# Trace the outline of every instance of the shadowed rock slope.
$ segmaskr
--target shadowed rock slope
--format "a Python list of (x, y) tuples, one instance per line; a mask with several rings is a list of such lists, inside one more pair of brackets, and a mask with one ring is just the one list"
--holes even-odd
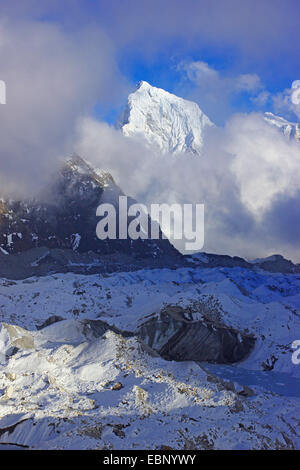
[[(124, 195), (109, 173), (94, 169), (81, 158), (76, 156), (68, 160), (57, 174), (51, 184), (39, 198), (25, 201), (14, 201), (0, 200), (0, 253), (5, 255), (22, 252), (33, 248), (44, 247), (52, 249), (70, 249), (76, 252), (85, 253), (90, 251), (104, 255), (116, 253), (122, 253), (138, 258), (158, 258), (162, 256), (181, 256), (167, 239), (151, 240), (112, 239), (99, 240), (96, 235), (96, 226), (100, 219), (96, 214), (97, 207), (102, 203), (110, 203), (114, 205), (118, 217), (118, 208), (119, 196)], [(128, 204), (134, 203), (134, 199), (128, 198)]]

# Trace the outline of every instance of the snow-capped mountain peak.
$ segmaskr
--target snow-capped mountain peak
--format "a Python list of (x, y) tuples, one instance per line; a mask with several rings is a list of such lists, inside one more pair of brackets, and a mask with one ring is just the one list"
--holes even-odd
[(291, 139), (295, 139), (295, 140), (300, 142), (300, 127), (299, 123), (297, 123), (291, 122), (285, 119), (270, 112), (265, 112), (264, 117), (267, 123), (268, 123), (276, 127), (286, 136)]
[(111, 174), (101, 169), (95, 168), (87, 161), (81, 157), (77, 155), (73, 155), (65, 162), (62, 170), (64, 171), (69, 170), (73, 178), (79, 177), (84, 175), (90, 178), (94, 183), (99, 185), (103, 188), (106, 188), (110, 186), (115, 184), (113, 178)]
[(187, 152), (195, 154), (200, 154), (202, 149), (204, 134), (207, 128), (214, 125), (206, 115), (205, 115), (196, 103), (186, 100), (159, 88), (152, 86), (147, 81), (141, 81), (134, 92), (129, 95), (126, 107), (117, 125), (122, 131), (125, 136), (143, 139), (148, 144), (157, 148), (163, 153), (174, 153)]

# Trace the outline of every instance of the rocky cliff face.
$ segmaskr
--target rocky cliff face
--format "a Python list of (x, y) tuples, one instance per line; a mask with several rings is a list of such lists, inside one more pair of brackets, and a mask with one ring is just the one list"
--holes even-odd
[(240, 361), (246, 357), (254, 347), (255, 341), (254, 337), (242, 333), (227, 326), (212, 316), (200, 321), (195, 321), (187, 317), (185, 310), (181, 307), (170, 306), (162, 311), (159, 317), (146, 322), (141, 328), (140, 333), (141, 338), (162, 357), (167, 360), (186, 361), (203, 361), (215, 363), (232, 363)]
[[(114, 205), (118, 213), (118, 198), (124, 194), (114, 181), (110, 174), (94, 169), (80, 157), (73, 157), (65, 163), (50, 186), (46, 189), (40, 197), (29, 201), (8, 201), (2, 200), (0, 204), (0, 251), (2, 255), (16, 253), (39, 247), (71, 249), (82, 253), (90, 251), (103, 254), (124, 253), (137, 257), (155, 258), (165, 255), (175, 256), (179, 255), (168, 240), (125, 240), (115, 239), (99, 240), (96, 235), (96, 227), (99, 219), (96, 215), (96, 208), (103, 202), (109, 202)], [(135, 201), (130, 199), (129, 204)]]

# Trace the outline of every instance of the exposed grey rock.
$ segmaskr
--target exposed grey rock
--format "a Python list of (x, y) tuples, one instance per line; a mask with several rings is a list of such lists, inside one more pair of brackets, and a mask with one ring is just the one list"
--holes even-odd
[(84, 253), (79, 253), (69, 249), (50, 249), (46, 247), (39, 247), (15, 254), (5, 255), (0, 253), (0, 277), (16, 280), (28, 278), (35, 276), (44, 276), (50, 274), (72, 272), (78, 274), (84, 274), (107, 273), (122, 271), (134, 271), (146, 267), (149, 269), (167, 267), (175, 268), (182, 264), (182, 257), (163, 255), (157, 258), (147, 257), (141, 258), (137, 258), (129, 254), (121, 252), (106, 254), (95, 253), (91, 251)]
[(249, 387), (245, 385), (244, 385), (242, 389), (243, 390), (241, 390), (237, 393), (241, 396), (247, 397), (251, 397), (255, 395), (255, 392)]
[(6, 433), (10, 434), (15, 430), (18, 425), (30, 419), (30, 415), (22, 413), (17, 413), (19, 414), (15, 414), (4, 416), (0, 421), (0, 436), (1, 436)]
[(159, 318), (152, 319), (143, 324), (140, 330), (139, 335), (149, 346), (160, 354), (164, 359), (180, 361), (205, 361), (215, 363), (232, 363), (240, 361), (246, 357), (253, 349), (255, 342), (254, 338), (250, 336), (226, 326), (220, 326), (218, 322), (210, 321), (194, 321), (186, 318), (184, 310), (180, 307), (166, 309), (160, 314)]
[(202, 253), (196, 253), (192, 255), (185, 255), (186, 262), (189, 262), (193, 265), (199, 265), (207, 268), (220, 267), (240, 267), (256, 271), (262, 269), (269, 272), (294, 273), (300, 273), (300, 264), (295, 264), (290, 260), (285, 259), (282, 255), (273, 255), (266, 258), (258, 259), (250, 262), (238, 256), (220, 255), (201, 252)]
[(264, 259), (263, 259), (256, 263), (256, 265), (263, 269), (267, 271), (277, 273), (275, 272), (288, 273), (300, 272), (298, 266), (293, 264), (292, 261), (285, 259), (283, 256), (279, 255), (274, 255)]
[[(123, 253), (135, 258), (159, 258), (164, 255), (178, 257), (182, 257), (167, 239), (162, 239), (162, 232), (159, 240), (141, 239), (134, 240), (128, 239), (113, 239), (99, 240), (96, 235), (96, 227), (100, 219), (96, 215), (97, 207), (103, 202), (112, 204), (115, 208), (118, 220), (119, 202), (119, 196), (125, 195), (115, 182), (110, 174), (94, 169), (81, 158), (75, 155), (65, 163), (51, 183), (44, 191), (33, 199), (20, 201), (0, 200), (0, 252), (2, 257), (40, 247), (46, 247), (50, 249), (67, 249), (84, 253), (91, 252), (104, 254)], [(54, 262), (59, 265), (63, 261), (52, 252), (43, 256), (43, 263)], [(137, 202), (131, 198), (128, 198), (128, 205)], [(151, 221), (149, 217), (149, 226)]]
[(40, 325), (38, 325), (36, 326), (37, 330), (40, 330), (48, 326), (63, 320), (65, 319), (60, 316), (55, 315), (51, 316), (44, 322)]
[(117, 382), (112, 386), (112, 390), (114, 391), (118, 391), (122, 389), (123, 387), (122, 383), (121, 382)]

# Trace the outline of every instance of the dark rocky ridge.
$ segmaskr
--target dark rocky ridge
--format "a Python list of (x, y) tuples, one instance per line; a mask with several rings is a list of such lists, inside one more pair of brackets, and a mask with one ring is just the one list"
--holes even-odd
[[(99, 240), (96, 235), (96, 226), (100, 219), (96, 214), (97, 207), (103, 202), (111, 202), (115, 207), (118, 216), (118, 199), (124, 194), (114, 181), (111, 175), (94, 169), (79, 157), (72, 157), (62, 168), (53, 182), (40, 197), (33, 200), (23, 201), (9, 201), (1, 200), (0, 205), (0, 252), (12, 254), (23, 252), (33, 248), (44, 247), (51, 249), (70, 249), (81, 253), (85, 253), (90, 251), (104, 255), (116, 253), (122, 253), (137, 258), (158, 258), (162, 256), (168, 256), (180, 258), (181, 256), (167, 239), (151, 240), (112, 239)], [(132, 199), (128, 199), (128, 205), (137, 202)]]
[(272, 272), (291, 273), (296, 273), (300, 272), (300, 265), (296, 265), (292, 263), (292, 261), (285, 259), (283, 256), (279, 255), (274, 255), (271, 257), (269, 257), (259, 261), (259, 262), (255, 264), (260, 267), (262, 269), (266, 271)]
[(83, 253), (70, 249), (60, 248), (55, 248), (39, 247), (8, 255), (6, 255), (0, 252), (0, 276), (13, 280), (23, 279), (34, 276), (44, 276), (49, 274), (73, 272), (79, 274), (86, 274), (122, 272), (136, 271), (144, 268), (149, 269), (165, 268), (176, 269), (179, 267), (188, 267), (192, 268), (199, 267), (208, 269), (218, 267), (225, 267), (232, 268), (237, 267), (256, 271), (262, 269), (272, 272), (294, 273), (295, 274), (300, 273), (300, 267), (281, 257), (279, 265), (275, 262), (252, 264), (240, 258), (221, 255), (205, 254), (208, 260), (205, 264), (200, 261), (191, 261), (191, 256), (161, 254), (155, 257), (140, 256), (136, 256), (134, 252), (118, 251), (109, 254), (97, 253), (90, 251)]
[[(300, 273), (300, 264), (295, 264), (290, 260), (285, 259), (282, 255), (277, 254), (254, 262), (250, 262), (240, 257), (236, 256), (223, 255), (207, 253), (197, 253), (194, 255), (186, 255), (184, 258), (195, 266), (197, 265), (209, 268), (220, 267), (226, 267), (231, 268), (238, 267), (253, 270), (255, 271), (261, 269), (268, 272), (294, 274)], [(201, 256), (205, 257), (205, 261), (201, 260)]]
[[(99, 240), (96, 236), (96, 227), (99, 219), (96, 215), (96, 209), (101, 202), (110, 202), (115, 206), (118, 217), (118, 199), (123, 193), (110, 174), (94, 169), (79, 157), (72, 157), (61, 169), (52, 183), (39, 198), (32, 200), (16, 201), (0, 200), (0, 276), (12, 279), (21, 279), (36, 275), (40, 276), (56, 272), (71, 272), (89, 274), (100, 272), (131, 271), (143, 268), (155, 268), (170, 267), (175, 269), (179, 266), (211, 268), (218, 267), (239, 267), (252, 270), (264, 269), (271, 272), (300, 273), (300, 265), (296, 265), (279, 255), (267, 258), (253, 264), (239, 257), (203, 253), (192, 255), (181, 255), (167, 239), (151, 240)], [(128, 204), (137, 202), (128, 197)]]
[(162, 254), (158, 257), (147, 257), (137, 256), (133, 253), (127, 253), (123, 251), (107, 254), (95, 253), (91, 251), (85, 253), (81, 253), (68, 249), (60, 249), (56, 248), (50, 249), (46, 247), (40, 247), (9, 255), (0, 254), (0, 276), (12, 280), (19, 280), (34, 276), (44, 276), (56, 273), (65, 273), (72, 272), (78, 274), (90, 274), (135, 271), (145, 268), (149, 269), (170, 267), (175, 270), (178, 266), (182, 266), (181, 257), (173, 256)]

